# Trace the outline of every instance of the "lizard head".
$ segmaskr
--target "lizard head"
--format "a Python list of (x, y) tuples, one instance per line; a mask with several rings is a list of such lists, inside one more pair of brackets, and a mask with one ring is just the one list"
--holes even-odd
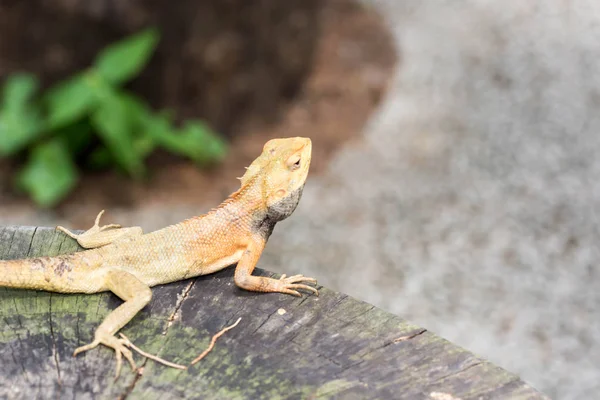
[(280, 221), (291, 215), (299, 202), (308, 173), (311, 160), (312, 145), (310, 138), (295, 137), (291, 138), (272, 139), (265, 144), (262, 153), (248, 168), (241, 180), (243, 187), (255, 178), (262, 184), (262, 194), (266, 204), (268, 216), (272, 221)]

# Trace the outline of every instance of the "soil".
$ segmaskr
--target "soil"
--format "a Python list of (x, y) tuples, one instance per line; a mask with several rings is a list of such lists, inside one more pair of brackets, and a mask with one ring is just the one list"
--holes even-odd
[[(313, 157), (310, 175), (317, 174), (325, 168), (328, 160), (340, 146), (358, 136), (370, 115), (382, 98), (391, 79), (397, 57), (391, 36), (381, 17), (372, 10), (349, 0), (325, 0), (319, 10), (320, 28), (306, 77), (295, 96), (288, 101), (279, 104), (280, 112), (266, 120), (261, 114), (249, 114), (238, 124), (227, 131), (230, 148), (225, 161), (209, 170), (199, 169), (187, 161), (168, 154), (158, 153), (149, 158), (151, 177), (145, 182), (135, 182), (112, 171), (96, 173), (85, 172), (77, 187), (66, 200), (52, 210), (47, 210), (56, 219), (67, 221), (74, 226), (87, 227), (92, 217), (101, 209), (140, 209), (158, 204), (175, 206), (195, 204), (200, 207), (215, 205), (239, 186), (235, 177), (242, 175), (245, 167), (259, 154), (266, 140), (277, 137), (306, 136), (313, 140)], [(9, 177), (14, 166), (0, 163), (0, 198), (2, 205), (0, 214), (22, 213), (27, 210), (36, 211), (35, 205), (25, 196), (14, 193), (9, 183)]]

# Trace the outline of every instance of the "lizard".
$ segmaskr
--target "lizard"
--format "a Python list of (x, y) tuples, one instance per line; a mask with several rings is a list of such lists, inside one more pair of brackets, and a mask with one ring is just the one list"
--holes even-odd
[(150, 287), (213, 273), (236, 263), (234, 278), (235, 285), (246, 290), (258, 292), (277, 292), (301, 297), (300, 289), (318, 294), (315, 279), (298, 275), (288, 276), (284, 274), (278, 279), (251, 275), (276, 224), (292, 214), (300, 201), (311, 161), (312, 142), (309, 138), (293, 137), (268, 140), (259, 157), (254, 160), (240, 179), (241, 186), (218, 206), (206, 213), (149, 233), (144, 233), (140, 227), (122, 227), (117, 224), (100, 226), (100, 219), (104, 211), (99, 213), (92, 228), (80, 234), (76, 234), (61, 226), (55, 228), (78, 241), (84, 251), (52, 257), (39, 257), (16, 260), (0, 261), (0, 286), (65, 293), (80, 293), (89, 294), (110, 291), (124, 301), (110, 313), (97, 328), (92, 342), (75, 349), (73, 356), (92, 349), (101, 344), (115, 350), (117, 379), (120, 373), (124, 356), (133, 370), (137, 368), (126, 340), (115, 336), (135, 315), (151, 301), (152, 295)]

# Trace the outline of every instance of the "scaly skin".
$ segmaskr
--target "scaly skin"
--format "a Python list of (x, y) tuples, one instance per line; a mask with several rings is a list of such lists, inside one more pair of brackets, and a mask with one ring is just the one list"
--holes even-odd
[(96, 293), (110, 290), (125, 302), (110, 313), (96, 330), (94, 341), (75, 350), (74, 355), (103, 344), (115, 350), (117, 361), (116, 377), (120, 373), (122, 355), (128, 360), (133, 370), (137, 369), (132, 356), (123, 339), (119, 339), (114, 335), (133, 318), (150, 300), (152, 295), (149, 287), (215, 272), (237, 262), (234, 279), (237, 286), (247, 290), (261, 292), (277, 292), (300, 296), (299, 288), (319, 294), (316, 289), (303, 283), (317, 283), (314, 279), (299, 275), (277, 279), (251, 276), (276, 222), (291, 216), (299, 202), (311, 162), (311, 141), (307, 138), (272, 139), (265, 144), (262, 154), (250, 165), (241, 180), (241, 188), (209, 213), (145, 235), (139, 227), (122, 228), (118, 225), (98, 226), (102, 212), (97, 216), (95, 226), (81, 235), (76, 235), (61, 227), (56, 227), (75, 239), (88, 250), (58, 257), (44, 257), (0, 262), (0, 286), (68, 293)]

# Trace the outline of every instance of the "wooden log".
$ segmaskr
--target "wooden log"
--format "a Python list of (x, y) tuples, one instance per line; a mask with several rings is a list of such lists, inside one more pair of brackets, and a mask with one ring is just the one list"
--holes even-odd
[[(220, 338), (212, 352), (200, 362), (184, 371), (172, 369), (135, 355), (139, 365), (143, 365), (143, 375), (133, 374), (125, 364), (120, 379), (114, 380), (114, 351), (102, 346), (72, 358), (73, 349), (91, 341), (95, 329), (106, 315), (121, 302), (111, 293), (88, 295), (66, 295), (47, 292), (0, 288), (0, 316), (3, 326), (0, 336), (0, 398), (137, 398), (150, 399), (193, 398), (212, 399), (255, 398), (316, 399), (325, 398), (348, 399), (543, 399), (547, 397), (526, 384), (516, 376), (409, 322), (344, 294), (320, 287), (320, 296), (295, 297), (277, 294), (259, 294), (241, 290), (233, 283), (233, 267), (219, 273), (153, 288), (153, 300), (122, 330), (139, 348), (185, 366), (206, 348), (213, 334), (242, 317), (240, 324)], [(81, 250), (73, 240), (51, 228), (19, 227), (0, 227), (0, 260), (60, 254)], [(259, 269), (256, 274), (270, 276), (276, 275)]]

